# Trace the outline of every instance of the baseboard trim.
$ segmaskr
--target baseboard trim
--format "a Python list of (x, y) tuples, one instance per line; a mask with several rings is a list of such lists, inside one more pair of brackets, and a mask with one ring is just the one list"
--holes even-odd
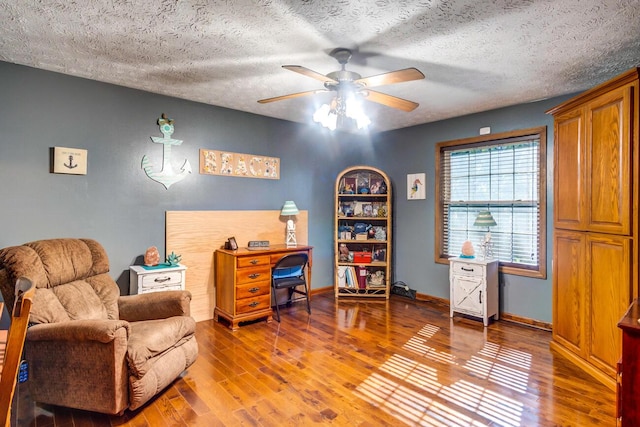
[[(530, 327), (547, 331), (552, 331), (552, 324), (550, 323), (528, 318), (508, 313), (501, 312), (499, 316), (501, 320), (519, 324)], [(429, 302), (437, 305), (449, 309), (450, 303), (448, 299), (433, 296), (425, 294), (417, 293), (415, 298), (420, 301)]]
[[(547, 331), (552, 332), (552, 325), (551, 323), (502, 312), (499, 316), (501, 320), (519, 324), (525, 326)], [(420, 293), (416, 293), (416, 300), (418, 301), (430, 303), (449, 310), (450, 304), (448, 299)], [(329, 292), (333, 292), (334, 288), (331, 286), (311, 290), (311, 296), (322, 293)]]

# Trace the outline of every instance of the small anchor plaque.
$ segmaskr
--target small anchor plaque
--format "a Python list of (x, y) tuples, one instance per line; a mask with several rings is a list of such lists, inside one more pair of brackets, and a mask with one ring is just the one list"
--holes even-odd
[(163, 163), (160, 171), (155, 170), (147, 155), (144, 155), (142, 159), (142, 167), (149, 178), (164, 185), (167, 190), (173, 184), (180, 181), (192, 172), (191, 166), (187, 158), (179, 172), (174, 172), (171, 162), (171, 147), (181, 145), (183, 141), (171, 138), (174, 131), (174, 127), (173, 120), (168, 118), (164, 112), (158, 120), (158, 124), (163, 137), (150, 137), (154, 143), (163, 144)]
[(53, 159), (53, 173), (84, 175), (87, 175), (87, 150), (83, 149), (62, 147), (53, 147), (52, 153)]

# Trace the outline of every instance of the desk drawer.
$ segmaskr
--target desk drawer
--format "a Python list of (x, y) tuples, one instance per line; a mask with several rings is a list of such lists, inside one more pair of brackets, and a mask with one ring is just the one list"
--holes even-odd
[(458, 262), (453, 262), (451, 265), (451, 274), (456, 275), (470, 276), (479, 277), (485, 277), (485, 267), (482, 265), (472, 263)]
[(271, 269), (269, 265), (263, 265), (265, 266), (249, 267), (244, 268), (236, 270), (236, 285), (261, 281), (269, 281), (270, 279)]
[(247, 313), (254, 311), (262, 310), (270, 308), (271, 298), (270, 294), (269, 294), (259, 296), (250, 298), (245, 298), (237, 300), (236, 305), (236, 314), (240, 314)]
[(169, 272), (162, 272), (151, 274), (146, 274), (142, 276), (142, 282), (141, 284), (142, 288), (161, 287), (165, 287), (171, 285), (176, 284), (180, 285), (182, 281), (182, 273), (179, 271), (173, 271)]
[(279, 253), (273, 254), (270, 256), (270, 261), (271, 265), (275, 265), (277, 262), (278, 261), (285, 256), (298, 253), (305, 253), (303, 252), (283, 252)]
[(270, 281), (259, 281), (261, 282), (243, 284), (236, 287), (236, 299), (238, 300), (246, 298), (251, 298), (262, 295), (269, 294), (271, 286)]
[(270, 259), (269, 255), (264, 255), (260, 256), (237, 257), (237, 268), (241, 268), (248, 267), (270, 265)]

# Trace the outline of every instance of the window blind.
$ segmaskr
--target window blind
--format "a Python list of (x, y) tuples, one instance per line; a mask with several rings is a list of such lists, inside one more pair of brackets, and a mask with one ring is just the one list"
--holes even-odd
[[(486, 233), (491, 232), (493, 257), (500, 260), (501, 264), (530, 268), (539, 266), (540, 260), (540, 144), (540, 136), (534, 135), (471, 145), (443, 147), (440, 153), (440, 191), (442, 227), (443, 232), (441, 246), (444, 255), (459, 256), (463, 241), (470, 240), (478, 248)], [(490, 210), (497, 224), (492, 227), (477, 227), (473, 225), (478, 212)]]

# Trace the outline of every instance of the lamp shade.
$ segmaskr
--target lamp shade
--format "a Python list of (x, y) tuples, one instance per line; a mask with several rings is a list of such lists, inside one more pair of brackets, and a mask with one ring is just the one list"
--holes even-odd
[(283, 206), (281, 212), (281, 216), (288, 216), (295, 215), (299, 214), (299, 211), (294, 201), (286, 201)]
[(478, 213), (478, 214), (473, 225), (476, 226), (483, 227), (487, 227), (496, 226), (497, 224), (491, 213), (488, 211), (482, 211)]

